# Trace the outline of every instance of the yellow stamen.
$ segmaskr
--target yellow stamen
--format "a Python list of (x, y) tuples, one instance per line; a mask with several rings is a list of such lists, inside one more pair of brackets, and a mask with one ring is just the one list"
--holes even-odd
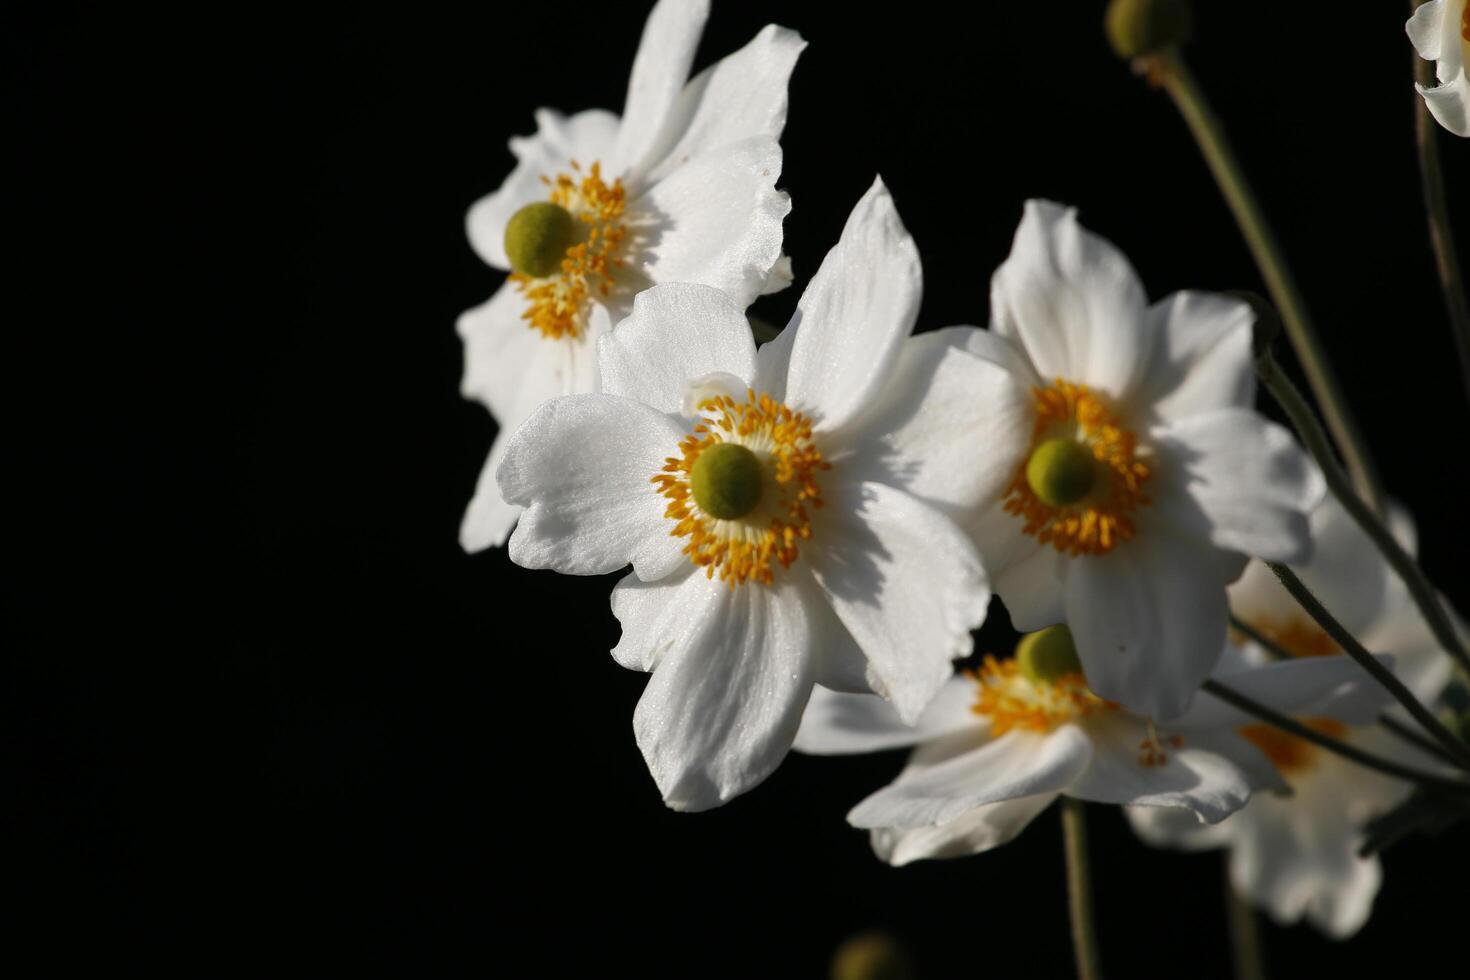
[[(1132, 512), (1150, 501), (1142, 489), (1153, 473), (1139, 449), (1135, 435), (1120, 425), (1102, 398), (1085, 387), (1058, 378), (1048, 385), (1033, 389), (1036, 417), (1030, 450), (1010, 485), (1005, 500), (1005, 510), (1024, 519), (1024, 532), (1068, 555), (1103, 554), (1135, 535)], [(1088, 450), (1096, 462), (1095, 475), (1086, 495), (1074, 503), (1059, 505), (1047, 503), (1038, 496), (1026, 472), (1033, 454), (1048, 444), (1054, 448), (1058, 439), (1073, 439)]]
[[(690, 538), (683, 552), (712, 579), (716, 574), (731, 587), (753, 580), (769, 585), (774, 581), (773, 561), (787, 568), (799, 556), (798, 542), (812, 538), (810, 510), (823, 506), (816, 474), (831, 468), (813, 444), (810, 419), (767, 396), (748, 389), (744, 404), (724, 394), (708, 398), (698, 406), (705, 417), (679, 445), (680, 456), (667, 458), (662, 471), (650, 480), (669, 501), (664, 515), (676, 522), (671, 535)], [(759, 461), (764, 485), (748, 512), (725, 520), (703, 512), (691, 488), (692, 472), (702, 452), (726, 442), (743, 446)]]
[(1049, 732), (1063, 724), (1116, 707), (1094, 694), (1087, 686), (1081, 673), (1066, 674), (1049, 681), (1031, 680), (1021, 673), (1016, 659), (999, 660), (987, 654), (979, 669), (966, 671), (967, 675), (978, 684), (979, 690), (972, 712), (988, 719), (991, 724), (991, 734), (998, 737), (1013, 729), (1044, 733)]
[(626, 264), (623, 254), (629, 231), (623, 221), (626, 206), (625, 192), (619, 178), (608, 184), (601, 177), (600, 163), (594, 162), (584, 176), (576, 160), (570, 163), (577, 176), (561, 174), (553, 179), (541, 178), (550, 187), (549, 201), (566, 209), (582, 227), (578, 240), (567, 249), (559, 270), (541, 279), (516, 271), (509, 278), (530, 303), (522, 316), (547, 339), (578, 338), (585, 330), (587, 301), (594, 295), (606, 298), (619, 287), (618, 273)]
[[(1321, 751), (1317, 746), (1299, 737), (1267, 724), (1250, 724), (1240, 728), (1239, 733), (1262, 751), (1282, 773), (1299, 772), (1310, 767)], [(1302, 723), (1319, 733), (1339, 740), (1349, 731), (1345, 724), (1335, 719), (1322, 717), (1301, 719)]]

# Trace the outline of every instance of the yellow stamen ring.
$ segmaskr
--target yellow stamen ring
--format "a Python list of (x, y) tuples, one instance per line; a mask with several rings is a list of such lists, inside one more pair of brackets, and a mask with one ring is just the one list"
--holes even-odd
[[(619, 178), (608, 184), (602, 178), (599, 163), (594, 162), (584, 176), (576, 160), (571, 165), (578, 177), (565, 174), (542, 179), (550, 189), (548, 206), (556, 206), (575, 219), (574, 233), (569, 236), (558, 263), (552, 254), (554, 243), (539, 245), (531, 268), (515, 268), (516, 257), (511, 255), (514, 270), (509, 278), (530, 303), (522, 316), (547, 339), (578, 338), (585, 328), (587, 301), (594, 295), (607, 298), (619, 287), (618, 273), (626, 264), (628, 229), (623, 221), (626, 208), (625, 191)], [(526, 209), (513, 216), (507, 228), (507, 247), (509, 252), (512, 226)]]
[(1153, 473), (1133, 433), (1121, 426), (1103, 399), (1084, 386), (1057, 379), (1050, 384), (1032, 389), (1036, 415), (1030, 451), (1007, 490), (1004, 509), (1024, 520), (1024, 532), (1068, 555), (1103, 554), (1135, 535), (1133, 512), (1150, 501), (1142, 489)]
[(1062, 674), (1051, 680), (1036, 680), (1025, 675), (1019, 659), (998, 660), (987, 654), (979, 669), (965, 672), (978, 684), (979, 690), (972, 712), (989, 720), (992, 735), (997, 737), (1015, 729), (1041, 733), (1049, 732), (1063, 724), (1111, 709), (1115, 706), (1090, 691), (1081, 672)]
[(773, 563), (788, 568), (799, 555), (798, 543), (812, 537), (811, 511), (823, 505), (817, 475), (830, 467), (813, 444), (810, 419), (767, 396), (748, 389), (744, 403), (724, 394), (711, 397), (698, 404), (705, 417), (679, 445), (680, 455), (668, 457), (661, 472), (650, 480), (669, 501), (664, 515), (676, 522), (670, 534), (689, 539), (683, 550), (695, 565), (733, 587), (754, 580), (768, 585), (774, 582)]

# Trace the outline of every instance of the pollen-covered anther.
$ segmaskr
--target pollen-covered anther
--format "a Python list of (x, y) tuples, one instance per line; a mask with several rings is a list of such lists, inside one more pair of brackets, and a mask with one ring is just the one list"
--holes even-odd
[(1049, 732), (1063, 724), (1111, 709), (1116, 705), (1099, 697), (1088, 688), (1081, 671), (1057, 672), (1047, 680), (1041, 674), (1053, 672), (1045, 668), (1038, 671), (1037, 659), (1054, 667), (1059, 664), (1042, 656), (1024, 664), (1018, 647), (1018, 657), (1003, 660), (987, 655), (979, 669), (966, 671), (967, 675), (978, 684), (977, 699), (971, 711), (989, 720), (992, 735), (997, 737), (1015, 729), (1043, 733)]
[(1164, 766), (1169, 761), (1165, 746), (1175, 749), (1183, 747), (1184, 741), (1180, 735), (1173, 735), (1161, 740), (1152, 719), (1147, 719), (1146, 724), (1146, 735), (1139, 745), (1138, 764), (1148, 768)]
[(1008, 488), (1004, 508), (1024, 521), (1023, 531), (1069, 555), (1102, 554), (1135, 536), (1134, 512), (1149, 502), (1143, 488), (1153, 473), (1133, 433), (1121, 426), (1104, 400), (1086, 387), (1060, 379), (1032, 390), (1036, 414), (1030, 450)]
[(513, 269), (510, 279), (529, 302), (523, 317), (547, 339), (580, 338), (585, 328), (588, 302), (594, 296), (605, 298), (620, 288), (619, 273), (625, 266), (630, 234), (625, 224), (626, 194), (619, 178), (608, 184), (602, 177), (599, 163), (594, 162), (584, 174), (576, 160), (571, 163), (576, 176), (565, 174), (541, 179), (549, 188), (549, 200), (528, 205), (512, 216), (506, 230), (506, 247)]
[(676, 522), (670, 534), (688, 539), (683, 551), (694, 564), (733, 587), (751, 581), (773, 584), (774, 566), (789, 567), (799, 554), (799, 543), (812, 537), (811, 512), (823, 505), (817, 475), (831, 467), (813, 443), (810, 419), (767, 396), (749, 389), (743, 402), (724, 394), (708, 398), (697, 405), (704, 418), (679, 445), (680, 455), (667, 458), (662, 472), (653, 476), (651, 481), (669, 502), (664, 515)]

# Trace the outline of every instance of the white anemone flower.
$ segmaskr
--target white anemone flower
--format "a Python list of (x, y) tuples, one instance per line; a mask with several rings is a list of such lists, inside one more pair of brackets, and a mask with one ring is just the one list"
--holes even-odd
[[(1016, 447), (976, 442), (982, 421), (1025, 401), (1005, 371), (965, 350), (964, 329), (910, 336), (922, 295), (918, 254), (880, 180), (857, 205), (781, 336), (757, 350), (738, 302), (709, 287), (667, 283), (638, 295), (632, 315), (598, 343), (603, 393), (556, 398), (540, 407), (510, 439), (498, 477), (505, 500), (526, 507), (508, 546), (511, 559), (526, 567), (596, 575), (634, 566), (613, 591), (612, 607), (624, 630), (613, 655), (624, 667), (653, 672), (633, 719), (637, 741), (668, 805), (687, 811), (715, 806), (752, 787), (772, 771), (788, 751), (813, 685), (882, 691), (905, 717), (915, 718), (947, 679), (984, 617), (990, 592), (974, 546), (953, 518), (986, 506), (1003, 490)], [(993, 450), (996, 465), (973, 465)]]
[(1470, 4), (1465, 0), (1430, 0), (1416, 8), (1406, 25), (1407, 34), (1421, 58), (1435, 61), (1438, 86), (1427, 88), (1416, 83), (1416, 87), (1434, 118), (1446, 129), (1459, 136), (1470, 137), (1470, 80), (1467, 76), (1467, 67), (1470, 63)]
[[(1133, 804), (1217, 823), (1241, 807), (1256, 790), (1285, 788), (1279, 776), (1258, 748), (1235, 730), (1250, 718), (1209, 694), (1201, 694), (1188, 713), (1162, 728), (1089, 690), (1068, 627), (1058, 626), (1024, 637), (1013, 659), (986, 658), (981, 668), (955, 676), (914, 727), (906, 726), (891, 708), (872, 696), (817, 691), (808, 709), (794, 747), (809, 754), (846, 754), (917, 745), (907, 766), (893, 782), (850, 810), (848, 823), (869, 830), (878, 857), (893, 865), (983, 852), (1010, 841), (1059, 796), (1108, 804)], [(1370, 718), (1382, 700), (1352, 661), (1342, 656), (1251, 667), (1236, 658), (1223, 659), (1216, 676), (1238, 692), (1287, 713), (1332, 695), (1341, 711), (1356, 720)]]
[(1248, 556), (1297, 561), (1310, 553), (1307, 513), (1323, 492), (1321, 479), (1290, 435), (1252, 410), (1255, 386), (1250, 350), (1252, 315), (1248, 305), (1222, 295), (1183, 291), (1150, 305), (1133, 268), (1113, 245), (1079, 226), (1074, 210), (1044, 201), (1029, 201), (1009, 256), (992, 277), (991, 333), (1009, 342), (1011, 371), (1032, 394), (1032, 410), (1024, 420), (1029, 441), (1005, 498), (971, 527), (995, 586), (1019, 630), (1030, 632), (1065, 620), (1073, 629), (1089, 683), (1096, 694), (1162, 720), (1183, 714), (1224, 648), (1227, 623), (1226, 586), (1240, 575)]
[[(1360, 929), (1367, 920), (1383, 875), (1378, 856), (1359, 856), (1364, 824), (1408, 798), (1410, 783), (1369, 770), (1277, 730), (1253, 724), (1242, 730), (1269, 755), (1292, 790), (1291, 795), (1259, 794), (1239, 813), (1212, 827), (1153, 810), (1129, 812), (1138, 835), (1152, 844), (1188, 849), (1229, 848), (1232, 886), (1283, 925), (1305, 918), (1333, 938), (1346, 938)], [(1452, 668), (1398, 577), (1335, 498), (1328, 498), (1311, 515), (1316, 551), (1313, 560), (1297, 569), (1300, 577), (1337, 618), (1370, 649), (1393, 655), (1396, 673), (1424, 703), (1433, 704), (1449, 680)], [(1236, 615), (1298, 658), (1337, 654), (1337, 646), (1301, 609), (1267, 569), (1254, 562), (1229, 594)], [(1297, 719), (1323, 732), (1375, 754), (1432, 769), (1436, 761), (1374, 725), (1354, 726), (1316, 706)], [(1405, 517), (1396, 520), (1400, 537), (1410, 546), (1413, 535)], [(1256, 644), (1247, 644), (1247, 655), (1261, 663), (1268, 657)]]
[(791, 208), (788, 196), (774, 188), (783, 164), (779, 139), (787, 113), (787, 83), (804, 43), (796, 32), (769, 25), (745, 46), (689, 80), (689, 71), (708, 11), (708, 0), (660, 0), (649, 16), (632, 69), (623, 116), (592, 109), (567, 117), (547, 108), (536, 111), (537, 133), (509, 141), (516, 165), (499, 189), (477, 202), (467, 214), (469, 240), (484, 262), (511, 275), (488, 302), (461, 315), (457, 327), (466, 347), (462, 394), (485, 404), (500, 426), (460, 531), (461, 544), (471, 551), (504, 543), (519, 511), (503, 500), (493, 479), (510, 433), (543, 401), (556, 396), (597, 390), (596, 339), (629, 313), (636, 292), (659, 282), (694, 282), (720, 288), (743, 309), (759, 294), (781, 288), (789, 281), (789, 265), (782, 256), (782, 221)]

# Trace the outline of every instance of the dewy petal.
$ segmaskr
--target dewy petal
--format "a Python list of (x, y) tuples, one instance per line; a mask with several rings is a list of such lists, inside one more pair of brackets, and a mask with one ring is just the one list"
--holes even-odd
[(828, 254), (798, 303), (798, 320), (786, 328), (795, 331), (784, 392), (771, 394), (816, 420), (818, 431), (833, 433), (867, 406), (888, 378), (900, 346), (913, 329), (922, 293), (920, 262), (916, 246), (900, 220), (889, 193), (879, 177), (853, 209), (837, 245)]
[(1185, 739), (1180, 747), (1167, 746), (1163, 762), (1146, 766), (1139, 761), (1140, 746), (1148, 736), (1144, 725), (1134, 718), (1116, 713), (1087, 726), (1095, 747), (1090, 764), (1069, 785), (1067, 795), (1092, 802), (1188, 808), (1210, 823), (1218, 822), (1244, 805), (1256, 788), (1285, 788), (1278, 774), (1251, 744), (1228, 732), (1196, 735)]
[(568, 574), (606, 574), (630, 564), (644, 580), (658, 580), (686, 562), (663, 514), (665, 504), (650, 482), (671, 450), (686, 433), (674, 419), (634, 400), (599, 393), (557, 398), (540, 406), (512, 437), (496, 477), (505, 500), (526, 508), (510, 541), (510, 559), (526, 568), (552, 568)]
[(788, 194), (774, 188), (783, 166), (780, 145), (768, 137), (756, 137), (695, 157), (653, 185), (636, 206), (655, 222), (643, 231), (650, 236), (649, 257), (641, 272), (654, 283), (697, 282), (725, 290), (742, 310), (761, 294), (782, 253), (782, 221), (792, 208)]
[(1307, 515), (1324, 493), (1322, 477), (1287, 431), (1246, 409), (1228, 409), (1189, 417), (1152, 431), (1157, 450), (1159, 498), (1153, 506), (1159, 516), (1179, 531), (1223, 548), (1272, 561), (1299, 563), (1310, 558), (1311, 542)]
[(684, 649), (691, 644), (701, 628), (709, 606), (718, 599), (720, 589), (688, 563), (684, 568), (656, 581), (643, 581), (633, 571), (624, 576), (614, 588), (611, 597), (612, 612), (622, 627), (618, 644), (611, 652), (615, 661), (625, 668), (646, 672), (655, 670), (661, 658), (671, 649)]
[(700, 155), (752, 137), (780, 138), (786, 120), (789, 77), (806, 42), (796, 32), (774, 25), (767, 25), (745, 46), (701, 72), (682, 91), (662, 136), (663, 147), (654, 150), (647, 158), (651, 168), (650, 181), (655, 183), (668, 173)]
[(1220, 294), (1185, 291), (1174, 294), (1148, 308), (1148, 317), (1155, 321), (1155, 348), (1148, 360), (1148, 369), (1133, 400), (1135, 404), (1158, 420), (1168, 421), (1225, 408), (1250, 408), (1254, 402), (1255, 382), (1251, 351), (1253, 312), (1246, 303)]
[(1090, 687), (1101, 697), (1116, 701), (1141, 714), (1167, 720), (1185, 712), (1196, 691), (1218, 661), (1225, 642), (1228, 613), (1224, 581), (1215, 574), (1201, 548), (1166, 534), (1155, 534), (1146, 539), (1140, 537), (1101, 556), (1083, 555), (1069, 561), (1066, 584), (1066, 616)]
[(612, 159), (611, 172), (615, 174), (634, 169), (647, 162), (649, 154), (656, 151), (688, 77), (709, 10), (709, 0), (659, 0), (648, 17), (632, 69), (621, 125)]
[[(745, 380), (754, 377), (756, 351), (750, 328), (741, 308), (726, 294), (709, 286), (673, 282), (645, 290), (636, 296), (632, 314), (598, 342), (602, 392), (640, 401), (666, 414), (681, 414), (685, 409), (685, 396), (691, 383), (721, 373)], [(665, 456), (676, 448), (672, 443), (665, 449)]]
[(869, 796), (848, 814), (849, 824), (864, 828), (892, 827), (909, 828), (940, 825), (956, 819), (978, 806), (997, 802), (1064, 791), (1088, 764), (1093, 752), (1089, 738), (1076, 725), (1066, 725), (1046, 735), (1015, 730), (975, 748), (931, 765), (911, 765), (890, 785)]
[[(981, 507), (996, 502), (1010, 483), (1029, 444), (1034, 409), (1030, 394), (1003, 367), (967, 352), (968, 336), (981, 332), (971, 327), (955, 327), (908, 338), (900, 349), (892, 374), (871, 405), (844, 429), (845, 438), (827, 441), (829, 459), (838, 460), (848, 478), (870, 480), (901, 487), (957, 520), (972, 519)], [(843, 456), (844, 441), (851, 443), (854, 453)]]
[(570, 172), (573, 159), (585, 165), (605, 158), (611, 151), (617, 136), (619, 122), (617, 116), (604, 110), (587, 110), (568, 117), (549, 109), (540, 109), (535, 114), (538, 130), (534, 136), (511, 138), (510, 148), (517, 160), (516, 166), (498, 189), (473, 204), (466, 217), (467, 234), (473, 248), (488, 265), (508, 271), (510, 264), (504, 250), (504, 233), (510, 217), (525, 204), (548, 199), (548, 190), (542, 179)]
[(871, 842), (875, 854), (890, 865), (902, 866), (918, 860), (960, 857), (983, 852), (1007, 843), (1014, 838), (1057, 798), (1057, 793), (1042, 793), (979, 806), (948, 822), (936, 826), (905, 828), (878, 827), (871, 831)]
[(937, 694), (913, 726), (906, 725), (889, 702), (872, 694), (839, 693), (819, 687), (813, 691), (794, 744), (796, 750), (810, 754), (823, 755), (864, 753), (910, 746), (966, 729), (982, 727), (984, 721), (970, 710), (976, 698), (976, 685), (966, 677), (954, 676)]
[(960, 530), (942, 514), (903, 492), (879, 483), (838, 484), (829, 490), (809, 550), (812, 570), (840, 619), (858, 643), (901, 716), (912, 722), (952, 674), (951, 660), (968, 655), (972, 644), (970, 630), (982, 624), (990, 596), (976, 551)]
[(1105, 392), (1121, 403), (1146, 370), (1158, 321), (1148, 315), (1146, 295), (1129, 261), (1110, 242), (1081, 228), (1075, 210), (1048, 201), (1028, 200), (1008, 258), (994, 273), (991, 288), (992, 329), (1021, 346), (1043, 381), (1060, 378)]
[(729, 589), (721, 583), (695, 576), (714, 597), (697, 624), (691, 622), (678, 643), (665, 648), (636, 710), (634, 724), (637, 741), (668, 806), (681, 810), (699, 810), (717, 806), (755, 786), (775, 769), (791, 746), (811, 689), (811, 617), (802, 598), (779, 582), (773, 586)]

